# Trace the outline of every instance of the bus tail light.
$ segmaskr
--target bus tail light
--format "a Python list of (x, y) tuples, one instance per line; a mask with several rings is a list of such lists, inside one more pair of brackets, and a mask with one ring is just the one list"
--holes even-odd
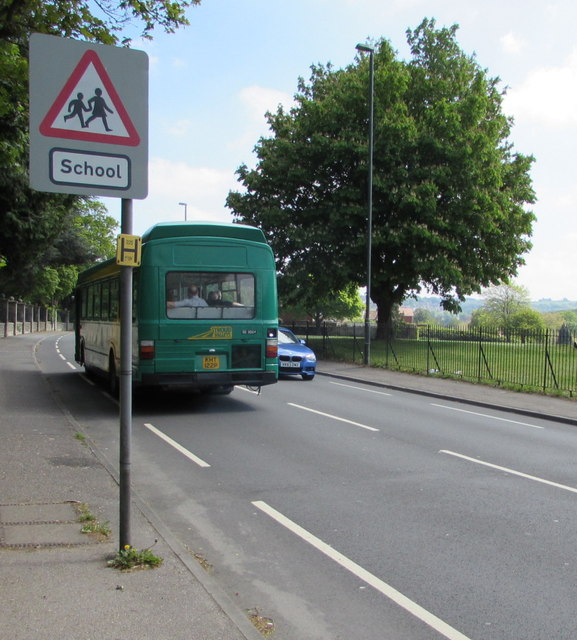
[(278, 356), (278, 347), (277, 328), (267, 328), (266, 351), (266, 359), (276, 359)]
[(154, 341), (150, 340), (142, 340), (140, 343), (140, 360), (152, 360), (155, 356), (155, 352)]

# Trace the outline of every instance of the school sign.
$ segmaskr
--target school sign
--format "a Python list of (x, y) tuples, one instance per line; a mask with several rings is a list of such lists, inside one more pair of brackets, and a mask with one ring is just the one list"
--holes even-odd
[(144, 52), (33, 33), (30, 39), (30, 181), (32, 188), (41, 191), (125, 198), (146, 198), (148, 189), (148, 57)]

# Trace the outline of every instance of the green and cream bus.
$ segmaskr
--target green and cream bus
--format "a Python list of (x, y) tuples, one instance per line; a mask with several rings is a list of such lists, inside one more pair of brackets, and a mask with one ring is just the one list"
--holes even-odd
[[(260, 228), (235, 224), (198, 222), (158, 223), (142, 235), (142, 265), (134, 268), (132, 376), (134, 386), (179, 387), (227, 393), (236, 385), (259, 387), (277, 382), (278, 377), (277, 350), (278, 313), (274, 256)], [(120, 333), (119, 310), (121, 269), (113, 259), (89, 268), (80, 274), (76, 291), (75, 358), (86, 370), (106, 376), (110, 389), (116, 392), (120, 367)]]

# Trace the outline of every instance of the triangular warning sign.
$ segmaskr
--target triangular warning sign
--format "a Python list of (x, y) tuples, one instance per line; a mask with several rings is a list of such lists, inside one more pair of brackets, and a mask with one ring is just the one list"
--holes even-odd
[(129, 146), (139, 146), (140, 138), (106, 70), (95, 51), (89, 49), (84, 54), (38, 128), (43, 136)]

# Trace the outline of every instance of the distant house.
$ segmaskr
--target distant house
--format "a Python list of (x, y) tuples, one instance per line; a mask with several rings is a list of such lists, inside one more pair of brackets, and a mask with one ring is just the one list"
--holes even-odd
[(400, 319), (405, 323), (409, 324), (413, 324), (414, 320), (414, 309), (406, 307), (400, 307), (399, 310)]

